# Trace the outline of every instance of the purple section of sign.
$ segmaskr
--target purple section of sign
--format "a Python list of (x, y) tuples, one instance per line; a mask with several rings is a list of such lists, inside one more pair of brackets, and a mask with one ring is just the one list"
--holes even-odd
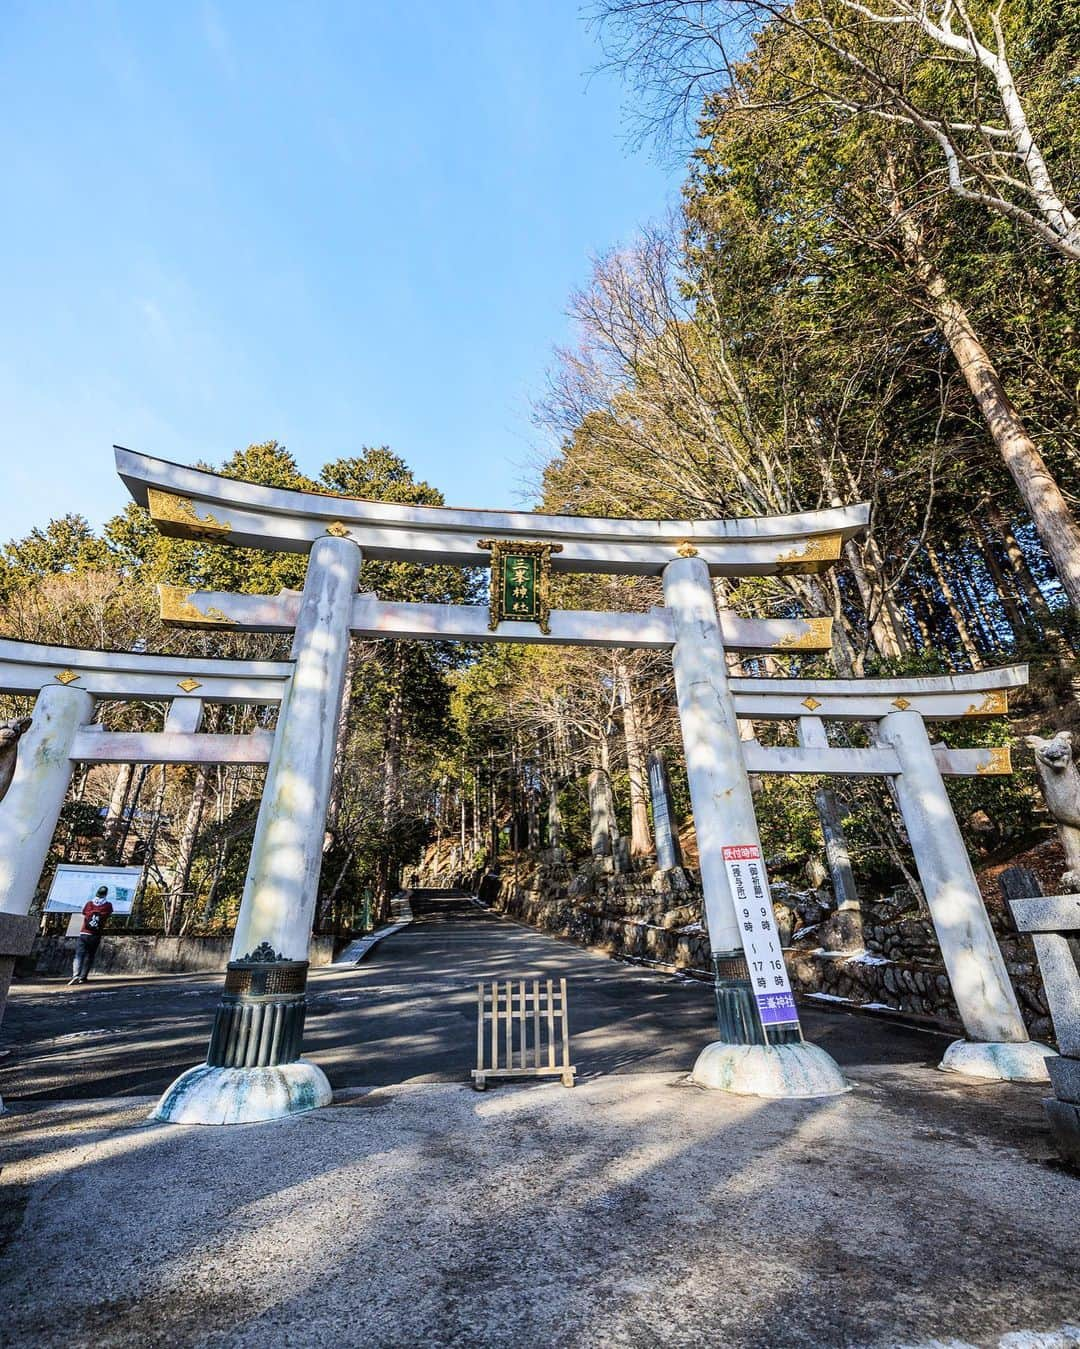
[(773, 994), (757, 994), (756, 998), (761, 1020), (764, 1025), (798, 1022), (798, 1015), (793, 995), (789, 991)]

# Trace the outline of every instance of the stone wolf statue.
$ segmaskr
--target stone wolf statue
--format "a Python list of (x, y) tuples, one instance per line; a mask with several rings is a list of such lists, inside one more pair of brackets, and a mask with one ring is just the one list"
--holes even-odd
[(1025, 743), (1034, 751), (1036, 768), (1041, 789), (1050, 813), (1056, 824), (1066, 858), (1066, 869), (1061, 882), (1063, 888), (1072, 893), (1080, 892), (1080, 773), (1073, 759), (1072, 732), (1062, 731), (1047, 739), (1032, 735), (1025, 737)]
[(17, 760), (18, 743), (22, 735), (30, 728), (32, 718), (27, 717), (0, 722), (0, 801), (5, 796), (13, 778)]

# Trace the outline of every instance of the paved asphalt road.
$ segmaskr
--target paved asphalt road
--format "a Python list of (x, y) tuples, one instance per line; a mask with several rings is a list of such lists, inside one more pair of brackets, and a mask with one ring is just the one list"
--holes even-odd
[[(417, 898), (417, 922), (377, 945), (358, 969), (319, 968), (311, 973), (305, 1054), (324, 1068), (334, 1088), (387, 1085), (406, 1082), (464, 1082), (475, 1063), (475, 986), (482, 979), (538, 975), (568, 978), (574, 1055), (581, 1075), (688, 1070), (714, 1029), (709, 986), (615, 961), (482, 910), (467, 898)], [(219, 975), (102, 976), (79, 988), (67, 988), (62, 978), (15, 983), (0, 1034), (0, 1050), (11, 1050), (0, 1062), (0, 1095), (6, 1100), (82, 1099), (151, 1094), (163, 1091), (180, 1071), (203, 1059), (222, 980)], [(850, 1070), (866, 1064), (936, 1063), (949, 1040), (849, 1013), (819, 1010), (804, 1006), (805, 1032)]]

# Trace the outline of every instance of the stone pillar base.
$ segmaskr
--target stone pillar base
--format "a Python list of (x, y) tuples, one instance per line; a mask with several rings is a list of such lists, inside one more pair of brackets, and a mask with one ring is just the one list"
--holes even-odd
[(836, 1062), (820, 1047), (805, 1042), (777, 1045), (735, 1044), (718, 1041), (706, 1046), (699, 1055), (693, 1070), (692, 1079), (698, 1086), (740, 1095), (751, 1095), (776, 1099), (797, 1099), (838, 1095), (851, 1090)]
[(980, 1042), (961, 1039), (953, 1042), (948, 1048), (939, 1066), (941, 1070), (988, 1080), (1044, 1082), (1050, 1081), (1045, 1059), (1056, 1056), (1055, 1051), (1046, 1045), (1033, 1041), (1003, 1042)]
[(238, 1124), (267, 1121), (309, 1111), (331, 1103), (332, 1089), (323, 1071), (310, 1062), (301, 1060), (276, 1067), (229, 1068), (203, 1064), (186, 1071), (166, 1090), (149, 1118), (156, 1121), (179, 1124), (210, 1125)]

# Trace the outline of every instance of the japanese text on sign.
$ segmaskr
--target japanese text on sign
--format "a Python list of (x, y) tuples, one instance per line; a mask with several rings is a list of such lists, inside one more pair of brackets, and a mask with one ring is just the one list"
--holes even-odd
[(722, 852), (737, 916), (752, 989), (763, 1025), (798, 1023), (798, 1016), (787, 973), (773, 911), (766, 872), (760, 850), (755, 844), (723, 847)]
[(539, 614), (537, 588), (537, 559), (533, 556), (510, 553), (503, 560), (503, 611), (506, 616), (525, 621), (535, 621)]

